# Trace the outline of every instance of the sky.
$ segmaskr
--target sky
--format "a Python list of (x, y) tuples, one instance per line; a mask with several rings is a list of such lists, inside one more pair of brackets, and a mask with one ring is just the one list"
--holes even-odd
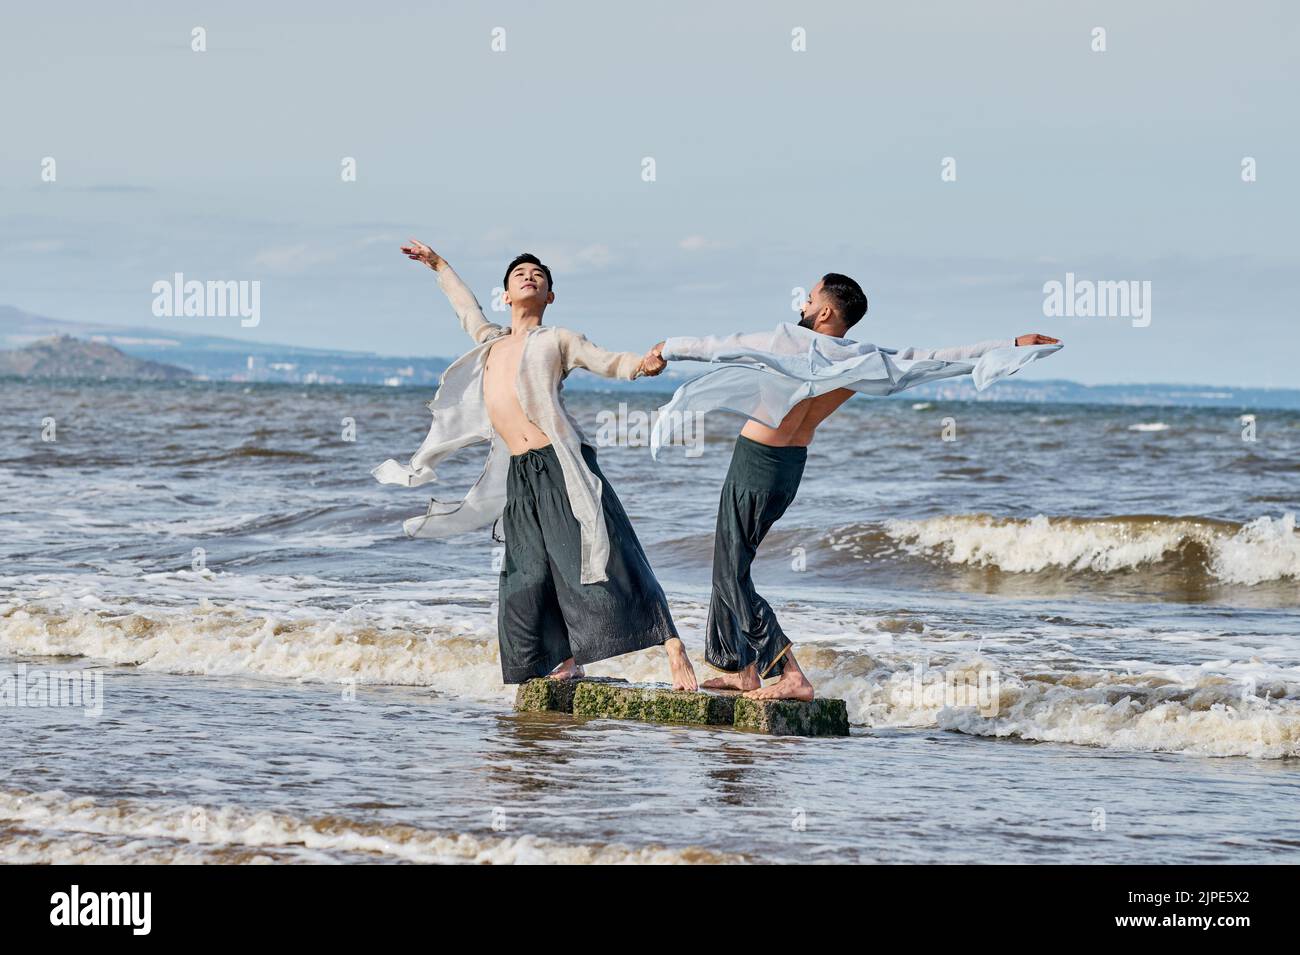
[[(0, 303), (51, 317), (398, 355), (456, 355), (469, 346), (429, 272), (397, 252), (411, 235), (443, 254), (488, 306), (510, 257), (532, 250), (554, 269), (556, 300), (545, 320), (579, 330), (606, 347), (640, 351), (673, 334), (725, 334), (795, 320), (794, 294), (831, 270), (858, 278), (872, 306), (851, 337), (883, 345), (939, 347), (1039, 331), (1065, 340), (1063, 351), (1023, 374), (1093, 383), (1175, 382), (1296, 388), (1300, 144), (1295, 101), (1300, 85), (1300, 3), (917, 2), (392, 3), (319, 3), (68, 3), (7, 9), (0, 45)], [(260, 282), (260, 319), (254, 328), (228, 316), (155, 317), (153, 284), (180, 272), (186, 279)], [(1150, 283), (1149, 318), (1044, 314), (1045, 282), (1075, 280)]]

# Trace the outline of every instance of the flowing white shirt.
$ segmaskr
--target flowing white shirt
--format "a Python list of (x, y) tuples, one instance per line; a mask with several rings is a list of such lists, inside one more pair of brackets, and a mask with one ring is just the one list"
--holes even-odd
[[(438, 281), (467, 333), (479, 344), (445, 370), (434, 398), (426, 404), (434, 416), (427, 437), (405, 465), (390, 458), (370, 472), (380, 482), (414, 487), (436, 480), (435, 465), (453, 453), (473, 444), (491, 442), (485, 468), (462, 501), (444, 502), (432, 498), (425, 514), (403, 521), (404, 532), (413, 537), (444, 537), (493, 524), (504, 510), (510, 452), (491, 424), (483, 397), (483, 372), (489, 348), (513, 330), (487, 320), (473, 293), (448, 265), (438, 269)], [(561, 466), (569, 502), (581, 531), (581, 583), (605, 581), (610, 544), (601, 506), (602, 485), (581, 456), (579, 443), (591, 443), (562, 401), (562, 381), (573, 368), (583, 368), (605, 377), (631, 379), (640, 375), (640, 354), (607, 351), (590, 342), (584, 335), (558, 326), (539, 326), (528, 330), (515, 384), (517, 397), (526, 417), (549, 437)]]
[(828, 336), (788, 321), (769, 331), (705, 337), (675, 337), (667, 339), (661, 352), (665, 359), (704, 361), (724, 366), (704, 373), (682, 385), (660, 410), (651, 437), (652, 456), (657, 457), (660, 446), (672, 443), (688, 413), (729, 410), (776, 429), (797, 402), (842, 388), (877, 396), (890, 395), (936, 380), (970, 374), (979, 392), (1029, 363), (1058, 351), (1062, 344), (1017, 346), (1013, 338), (942, 349), (894, 349)]

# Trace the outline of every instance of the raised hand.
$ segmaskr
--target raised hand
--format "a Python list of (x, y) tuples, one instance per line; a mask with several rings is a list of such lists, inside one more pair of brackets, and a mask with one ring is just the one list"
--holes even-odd
[(1019, 336), (1016, 340), (1016, 346), (1047, 344), (1059, 344), (1061, 340), (1051, 337), (1036, 333), (1030, 333)]
[(412, 238), (408, 240), (409, 245), (401, 247), (402, 253), (412, 260), (422, 262), (436, 271), (446, 265), (445, 260), (430, 248), (417, 240)]

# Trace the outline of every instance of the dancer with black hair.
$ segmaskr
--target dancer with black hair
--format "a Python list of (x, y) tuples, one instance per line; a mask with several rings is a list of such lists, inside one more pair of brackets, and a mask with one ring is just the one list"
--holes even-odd
[[(652, 438), (652, 454), (671, 439), (684, 415), (718, 409), (741, 413), (749, 418), (737, 439), (720, 501), (715, 534), (711, 601), (706, 626), (706, 662), (724, 675), (702, 683), (704, 688), (739, 690), (757, 699), (814, 699), (814, 688), (794, 658), (791, 643), (768, 602), (755, 591), (750, 569), (760, 543), (794, 500), (803, 474), (808, 450), (818, 426), (855, 393), (886, 395), (942, 378), (972, 373), (977, 390), (1062, 347), (1057, 339), (1038, 334), (945, 349), (887, 349), (843, 338), (868, 310), (867, 297), (856, 280), (830, 272), (814, 285), (803, 305), (799, 324), (783, 323), (774, 331), (715, 337), (673, 337), (651, 348), (646, 360), (701, 360), (726, 366), (685, 383), (659, 412)], [(770, 676), (777, 682), (762, 686)]]
[(498, 631), (503, 679), (508, 684), (546, 676), (566, 680), (583, 676), (583, 664), (655, 646), (665, 646), (675, 689), (696, 690), (696, 678), (669, 611), (669, 606), (621, 503), (598, 464), (596, 450), (563, 402), (562, 381), (576, 367), (605, 377), (629, 380), (663, 371), (662, 359), (602, 349), (577, 332), (542, 323), (544, 311), (555, 299), (551, 270), (532, 254), (518, 255), (506, 268), (503, 299), (512, 312), (509, 326), (489, 322), (472, 292), (444, 260), (428, 246), (413, 239), (401, 252), (436, 271), (439, 284), (476, 346), (446, 369), (430, 408), (434, 418), (426, 439), (405, 466), (390, 458), (371, 472), (380, 482), (414, 486), (435, 480), (434, 466), (461, 448), (484, 441), (492, 443), (484, 471), (462, 502), (431, 501), (426, 514), (403, 522), (409, 536), (447, 536), (501, 521), (506, 549), (499, 584)]

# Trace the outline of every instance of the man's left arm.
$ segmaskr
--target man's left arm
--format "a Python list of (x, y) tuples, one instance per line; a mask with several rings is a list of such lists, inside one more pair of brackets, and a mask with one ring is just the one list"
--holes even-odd
[(926, 349), (911, 347), (897, 351), (891, 357), (902, 360), (969, 361), (980, 357), (987, 352), (998, 348), (1042, 344), (1058, 344), (1060, 340), (1037, 333), (1029, 333), (1013, 339), (983, 341), (975, 344), (936, 349)]
[(659, 362), (657, 367), (650, 367), (642, 357), (634, 353), (609, 351), (589, 341), (584, 334), (565, 330), (562, 346), (566, 373), (576, 367), (585, 369), (603, 377), (631, 380), (643, 375), (658, 375), (663, 369), (663, 363)]

